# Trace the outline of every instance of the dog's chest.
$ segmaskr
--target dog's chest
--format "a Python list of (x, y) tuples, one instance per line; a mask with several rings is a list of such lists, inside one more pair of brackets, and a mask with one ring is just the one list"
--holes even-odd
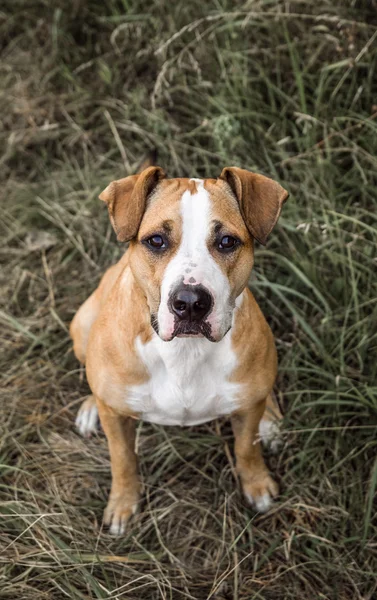
[(176, 338), (170, 342), (163, 342), (157, 335), (145, 346), (138, 340), (135, 347), (151, 378), (144, 384), (127, 389), (126, 404), (141, 416), (143, 420), (158, 424), (187, 426), (207, 422), (220, 416), (230, 414), (237, 408), (240, 389), (238, 384), (229, 381), (229, 378), (237, 363), (236, 356), (231, 346), (230, 332), (217, 345), (203, 338)]

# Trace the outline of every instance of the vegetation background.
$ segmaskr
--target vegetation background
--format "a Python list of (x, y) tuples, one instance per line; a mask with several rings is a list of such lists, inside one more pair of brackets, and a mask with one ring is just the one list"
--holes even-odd
[[(1, 470), (0, 599), (109, 599), (370, 600), (377, 597), (376, 446), (377, 419), (376, 298), (377, 3), (372, 0), (175, 0), (3, 0), (0, 10), (1, 210)], [(282, 449), (266, 458), (283, 491), (269, 515), (254, 515), (243, 502), (234, 474), (231, 431), (226, 421), (185, 429), (139, 424), (138, 445), (145, 490), (142, 507), (123, 538), (114, 539), (101, 529), (101, 517), (110, 484), (108, 450), (102, 433), (87, 442), (74, 431), (74, 416), (89, 387), (72, 353), (67, 327), (76, 309), (95, 286), (104, 270), (121, 255), (98, 194), (110, 180), (132, 173), (147, 151), (157, 147), (160, 163), (171, 176), (217, 176), (224, 165), (237, 165), (275, 177), (291, 192), (278, 227), (266, 248), (258, 247), (252, 288), (276, 336), (280, 362), (277, 390), (286, 413)]]

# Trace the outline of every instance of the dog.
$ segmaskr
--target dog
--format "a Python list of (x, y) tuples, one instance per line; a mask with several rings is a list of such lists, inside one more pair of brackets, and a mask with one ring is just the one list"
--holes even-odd
[(288, 194), (280, 184), (264, 176), (236, 167), (225, 167), (217, 179), (168, 178), (160, 167), (150, 166), (141, 172), (110, 183), (99, 196), (107, 205), (111, 223), (120, 242), (129, 242), (128, 248), (118, 263), (107, 270), (97, 288), (78, 310), (71, 324), (70, 331), (76, 358), (86, 366), (87, 377), (92, 393), (80, 408), (76, 423), (81, 433), (86, 436), (95, 430), (98, 416), (108, 441), (113, 481), (103, 521), (114, 535), (122, 534), (130, 517), (136, 510), (140, 496), (140, 483), (135, 452), (135, 427), (138, 419), (163, 425), (191, 426), (207, 422), (223, 416), (230, 416), (235, 438), (236, 467), (246, 499), (258, 511), (268, 511), (279, 488), (269, 474), (262, 456), (260, 440), (268, 441), (274, 434), (277, 420), (282, 416), (272, 393), (277, 371), (277, 356), (273, 335), (259, 307), (247, 286), (254, 260), (254, 240), (264, 244), (275, 225)]

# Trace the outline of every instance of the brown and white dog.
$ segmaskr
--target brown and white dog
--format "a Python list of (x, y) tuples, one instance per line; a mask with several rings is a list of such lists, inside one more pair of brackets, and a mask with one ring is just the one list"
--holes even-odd
[(268, 440), (275, 428), (275, 419), (282, 417), (272, 395), (277, 369), (277, 357), (272, 333), (247, 285), (253, 265), (254, 238), (264, 244), (275, 224), (288, 194), (279, 184), (269, 178), (234, 167), (224, 169), (218, 179), (167, 179), (161, 167), (149, 167), (140, 173), (111, 183), (99, 197), (107, 203), (111, 222), (120, 242), (130, 241), (129, 247), (119, 262), (107, 270), (98, 287), (80, 308), (74, 318), (70, 329), (77, 358), (85, 364), (92, 395), (82, 404), (76, 423), (81, 433), (86, 436), (95, 430), (98, 414), (109, 445), (112, 474), (112, 487), (104, 518), (113, 534), (123, 533), (128, 519), (136, 509), (139, 500), (140, 486), (134, 445), (136, 419), (159, 424), (187, 426), (203, 423), (228, 414), (231, 418), (235, 437), (235, 451), (237, 468), (247, 500), (259, 511), (266, 511), (279, 490), (264, 464), (259, 439)]

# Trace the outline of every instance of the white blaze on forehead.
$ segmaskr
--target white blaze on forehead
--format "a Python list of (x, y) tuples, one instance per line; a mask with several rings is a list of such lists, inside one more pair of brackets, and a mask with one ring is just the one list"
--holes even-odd
[[(200, 263), (209, 253), (207, 247), (207, 239), (210, 233), (210, 200), (208, 192), (204, 188), (203, 181), (199, 179), (191, 179), (191, 181), (195, 181), (197, 185), (197, 192), (192, 195), (188, 189), (183, 195), (181, 201), (182, 229), (182, 236), (181, 245), (177, 257), (180, 263), (185, 266), (184, 279), (184, 283), (194, 283), (188, 280), (193, 279), (191, 274), (200, 271)], [(195, 283), (202, 283), (199, 281), (195, 281)]]
[(182, 237), (178, 251), (167, 267), (161, 286), (161, 301), (158, 316), (160, 331), (164, 339), (169, 339), (174, 327), (174, 317), (170, 311), (168, 306), (170, 294), (181, 284), (203, 285), (212, 295), (214, 303), (213, 309), (207, 320), (212, 327), (214, 335), (222, 329), (225, 316), (229, 317), (229, 282), (216, 262), (208, 249), (208, 241), (211, 231), (211, 198), (204, 186), (203, 180), (193, 179), (196, 183), (196, 190), (193, 194), (187, 189), (182, 196), (181, 203), (182, 229)]

